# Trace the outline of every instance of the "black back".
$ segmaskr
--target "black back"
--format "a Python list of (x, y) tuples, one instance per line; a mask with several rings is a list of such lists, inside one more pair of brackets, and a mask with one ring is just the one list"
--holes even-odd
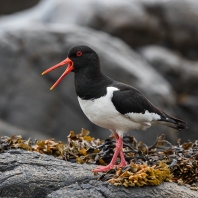
[(133, 112), (134, 113), (142, 113), (144, 114), (146, 110), (150, 112), (151, 113), (156, 113), (161, 116), (166, 118), (165, 114), (156, 107), (146, 98), (141, 94), (141, 92), (131, 86), (122, 83), (116, 82), (113, 85), (119, 89), (118, 91), (114, 91), (112, 99), (112, 101), (117, 111), (118, 111), (122, 114), (125, 114)]

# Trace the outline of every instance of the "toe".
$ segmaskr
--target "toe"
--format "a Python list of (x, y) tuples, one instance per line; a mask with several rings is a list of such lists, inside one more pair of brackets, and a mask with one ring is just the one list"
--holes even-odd
[(127, 163), (126, 161), (122, 161), (118, 166), (119, 167), (124, 167), (128, 164)]
[(91, 170), (94, 172), (105, 172), (113, 168), (115, 166), (109, 165), (105, 166), (99, 166), (95, 169)]

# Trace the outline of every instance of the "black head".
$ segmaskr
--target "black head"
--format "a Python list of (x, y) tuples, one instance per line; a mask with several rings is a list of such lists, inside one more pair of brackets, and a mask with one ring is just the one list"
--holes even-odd
[(89, 67), (90, 70), (92, 67), (96, 67), (98, 70), (100, 67), (99, 62), (99, 58), (97, 54), (94, 50), (87, 46), (83, 45), (79, 45), (71, 48), (68, 53), (68, 57), (73, 63), (73, 67), (75, 68), (71, 71), (76, 72), (78, 72), (84, 69)]
[(89, 47), (84, 45), (78, 45), (80, 46), (75, 46), (70, 49), (68, 53), (68, 57), (64, 60), (56, 65), (53, 66), (42, 73), (42, 75), (47, 73), (57, 68), (66, 64), (68, 64), (68, 66), (64, 73), (61, 76), (56, 82), (50, 89), (51, 90), (58, 84), (59, 84), (62, 79), (70, 72), (81, 73), (95, 73), (100, 72), (100, 67), (99, 58), (96, 52)]

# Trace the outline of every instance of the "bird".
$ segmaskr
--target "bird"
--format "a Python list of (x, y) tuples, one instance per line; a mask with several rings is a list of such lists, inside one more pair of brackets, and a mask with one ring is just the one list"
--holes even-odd
[[(110, 130), (114, 136), (116, 143), (114, 154), (109, 164), (105, 166), (99, 166), (92, 170), (94, 172), (105, 172), (116, 167), (124, 167), (128, 164), (124, 157), (123, 148), (123, 135), (130, 130), (145, 130), (154, 125), (165, 125), (180, 131), (187, 128), (187, 123), (179, 119), (169, 115), (154, 105), (137, 89), (131, 86), (114, 80), (104, 74), (103, 73), (100, 66), (100, 60), (98, 55), (91, 47), (84, 45), (78, 45), (70, 48), (67, 58), (61, 62), (51, 67), (43, 72), (42, 75), (67, 64), (69, 65), (60, 77), (50, 89), (51, 90), (55, 88), (69, 72), (74, 72), (74, 77), (75, 89), (78, 101), (83, 112), (91, 122), (100, 127)], [(120, 156), (120, 163), (116, 165), (117, 156)]]

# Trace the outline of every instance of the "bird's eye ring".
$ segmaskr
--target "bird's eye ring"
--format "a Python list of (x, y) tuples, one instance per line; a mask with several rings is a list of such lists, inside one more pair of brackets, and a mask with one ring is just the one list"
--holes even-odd
[(76, 56), (82, 56), (83, 52), (82, 54), (82, 51), (77, 51), (76, 54)]

